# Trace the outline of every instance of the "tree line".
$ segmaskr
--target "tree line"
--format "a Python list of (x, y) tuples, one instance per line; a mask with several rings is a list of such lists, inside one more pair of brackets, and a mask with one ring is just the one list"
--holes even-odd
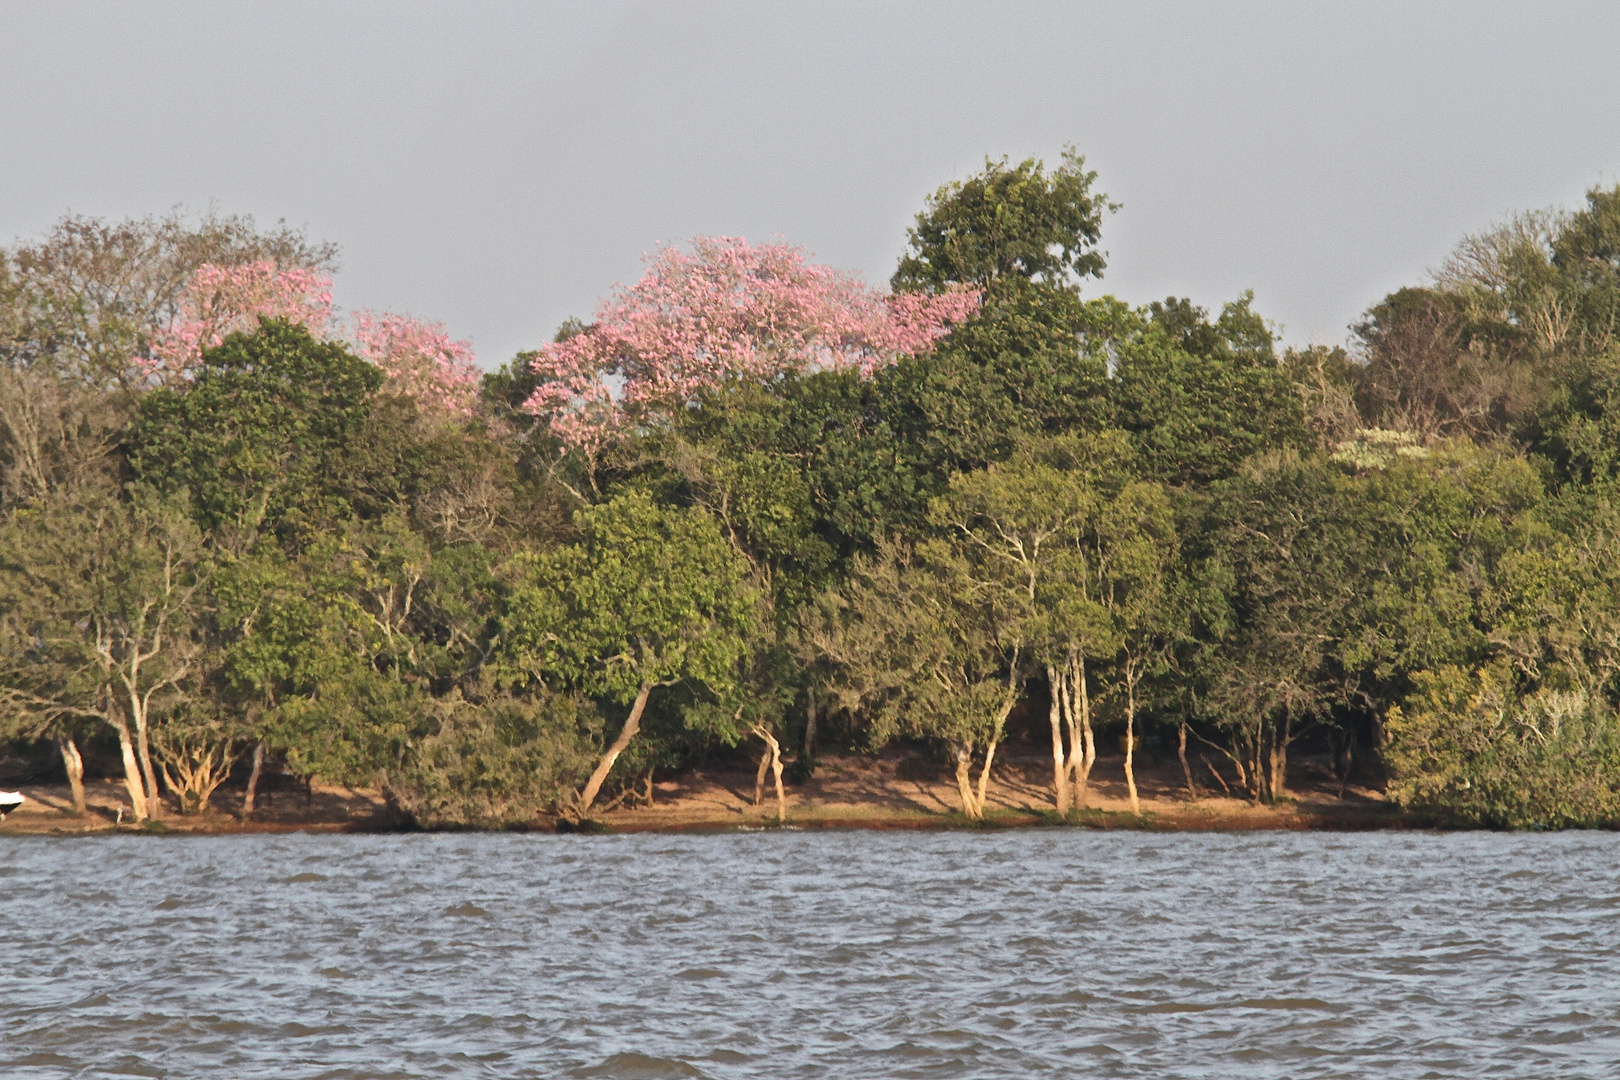
[(233, 773), (246, 775), (246, 815), (268, 761), (311, 779), (381, 787), (399, 814), (426, 825), (501, 826), (651, 796), (654, 774), (745, 751), (785, 814), (784, 783), (811, 773), (825, 748), (874, 750), (902, 738), (935, 748), (954, 775), (962, 814), (979, 819), (1012, 723), (1050, 740), (1053, 812), (1084, 810), (1100, 745), (1117, 737), (1133, 808), (1139, 748), (1178, 757), (1185, 783), (1266, 802), (1286, 799), (1304, 747), (1345, 783), (1358, 768), (1383, 777), (1400, 806), (1453, 820), (1501, 826), (1598, 825), (1620, 817), (1620, 188), (1594, 188), (1576, 210), (1526, 213), (1466, 239), (1426, 283), (1397, 290), (1363, 315), (1346, 348), (1282, 348), (1247, 293), (1212, 313), (1178, 297), (1138, 307), (1081, 290), (1107, 268), (1098, 243), (1112, 204), (1072, 149), (1056, 164), (994, 160), (926, 200), (886, 290), (813, 262), (800, 248), (710, 236), (651, 254), (642, 279), (492, 373), (434, 323), (385, 312), (336, 317), (329, 287), (337, 252), (292, 230), (219, 215), (111, 222), (75, 217), (0, 254), (0, 730), (18, 746), (51, 747), (83, 808), (86, 757), (120, 775), (135, 819), (200, 811)]

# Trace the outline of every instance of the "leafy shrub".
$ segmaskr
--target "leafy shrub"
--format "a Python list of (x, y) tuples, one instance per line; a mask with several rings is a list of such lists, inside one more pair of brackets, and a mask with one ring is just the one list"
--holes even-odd
[(1392, 739), (1386, 756), (1395, 773), (1388, 792), (1403, 807), (1434, 812), (1467, 823), (1513, 828), (1601, 826), (1620, 822), (1620, 724), (1608, 702), (1580, 690), (1541, 689), (1527, 695), (1516, 688), (1510, 675), (1500, 667), (1470, 671), (1452, 667), (1417, 675), (1417, 689), (1405, 709), (1393, 708), (1387, 724)]
[(390, 774), (388, 788), (392, 803), (417, 823), (429, 827), (495, 828), (532, 821), (538, 816), (567, 808), (595, 763), (601, 737), (601, 719), (589, 704), (564, 695), (543, 693), (532, 697), (498, 695), (476, 703), (455, 695), (427, 703), (437, 727), (418, 743), (402, 768)]

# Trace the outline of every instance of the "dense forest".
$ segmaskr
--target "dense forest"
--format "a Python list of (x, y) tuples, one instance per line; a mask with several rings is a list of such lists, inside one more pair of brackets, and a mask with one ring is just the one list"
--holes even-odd
[(1364, 314), (1345, 348), (1282, 349), (1246, 294), (1213, 313), (1180, 298), (1135, 307), (1096, 292), (1109, 199), (1073, 151), (1059, 163), (993, 161), (926, 200), (887, 291), (810, 261), (800, 248), (712, 236), (650, 254), (643, 278), (492, 373), (433, 322), (378, 312), (336, 317), (329, 288), (337, 252), (293, 230), (215, 214), (113, 222), (72, 216), (0, 258), (0, 739), (83, 794), (85, 771), (120, 777), (136, 820), (199, 811), (228, 777), (247, 784), (246, 814), (263, 769), (382, 790), (404, 820), (494, 827), (546, 818), (579, 819), (697, 761), (744, 755), (780, 792), (830, 751), (873, 752), (898, 739), (930, 749), (955, 777), (964, 816), (982, 818), (997, 749), (1050, 739), (1053, 812), (1084, 809), (1100, 745), (1119, 741), (1132, 794), (1139, 746), (1257, 803), (1289, 799), (1290, 754), (1377, 773), (1400, 807), (1460, 822), (1516, 827), (1603, 824), (1620, 819), (1620, 187), (1593, 189), (1578, 209), (1525, 213), (1462, 241), (1428, 281), (1394, 292)]

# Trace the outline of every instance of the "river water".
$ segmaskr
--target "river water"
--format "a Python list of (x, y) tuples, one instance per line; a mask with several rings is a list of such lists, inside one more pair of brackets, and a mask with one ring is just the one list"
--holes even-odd
[(969, 833), (769, 832), (700, 836), (453, 835), (14, 838), (0, 844), (0, 1077), (713, 1077), (1595, 1077), (1620, 1075), (1620, 836), (1605, 834), (1156, 834), (1052, 829)]

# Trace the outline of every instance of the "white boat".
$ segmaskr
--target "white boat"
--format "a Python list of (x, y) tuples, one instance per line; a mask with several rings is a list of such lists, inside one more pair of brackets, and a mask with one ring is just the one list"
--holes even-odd
[(0, 791), (0, 820), (4, 820), (7, 815), (27, 800), (20, 792), (8, 792)]

